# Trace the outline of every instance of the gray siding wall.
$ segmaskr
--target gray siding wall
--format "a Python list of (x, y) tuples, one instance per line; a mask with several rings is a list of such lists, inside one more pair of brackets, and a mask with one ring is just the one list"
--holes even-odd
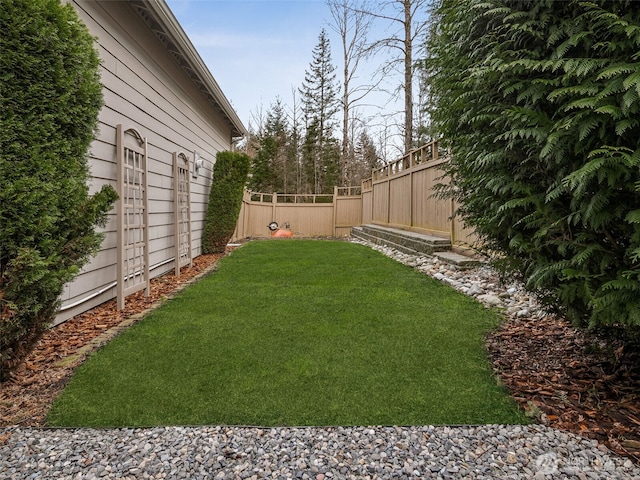
[[(101, 74), (105, 104), (99, 116), (99, 132), (90, 149), (91, 191), (96, 191), (104, 184), (116, 185), (117, 172), (116, 129), (117, 124), (134, 127), (148, 140), (148, 157), (150, 265), (152, 278), (174, 269), (173, 202), (173, 151), (183, 150), (188, 156), (193, 170), (193, 152), (198, 151), (205, 164), (197, 179), (191, 178), (192, 244), (194, 258), (201, 253), (201, 237), (207, 205), (213, 163), (217, 152), (231, 149), (231, 129), (224, 119), (212, 106), (174, 59), (126, 2), (83, 0), (73, 0), (73, 4), (82, 20), (97, 39), (97, 47), (102, 61)], [(64, 290), (62, 309), (56, 320), (58, 323), (116, 296), (116, 288), (110, 286), (116, 281), (117, 235), (117, 217), (115, 207), (111, 212), (100, 252)], [(101, 291), (105, 291), (88, 301), (82, 301)]]

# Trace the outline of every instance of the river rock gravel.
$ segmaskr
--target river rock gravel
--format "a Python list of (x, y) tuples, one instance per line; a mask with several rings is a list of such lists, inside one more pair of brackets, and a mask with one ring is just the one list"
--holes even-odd
[(405, 478), (472, 479), (625, 479), (640, 478), (640, 469), (629, 460), (609, 454), (605, 448), (596, 442), (540, 425), (526, 426), (483, 425), (479, 426), (353, 427), (261, 428), (233, 427), (170, 427), (139, 429), (61, 429), (11, 428), (3, 430), (4, 444), (0, 449), (0, 479), (91, 479), (112, 478), (135, 479), (254, 479), (268, 478), (325, 480), (334, 479), (401, 479)]
[[(560, 479), (640, 479), (640, 467), (628, 459), (614, 455), (596, 441), (541, 425), (483, 425), (476, 426), (344, 427), (288, 427), (272, 428), (215, 426), (207, 427), (169, 427), (137, 429), (46, 429), (13, 427), (0, 429), (0, 479), (259, 479), (263, 478), (328, 480), (347, 479)], [(483, 266), (468, 270), (461, 270), (434, 257), (406, 255), (389, 248), (372, 246), (385, 254), (438, 279), (490, 306), (500, 306), (506, 314), (521, 317), (545, 315), (535, 300), (516, 284), (504, 285), (490, 268)]]

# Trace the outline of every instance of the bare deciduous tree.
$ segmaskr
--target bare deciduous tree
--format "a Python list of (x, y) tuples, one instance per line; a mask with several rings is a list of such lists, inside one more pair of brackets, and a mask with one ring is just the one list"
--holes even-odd
[(343, 185), (347, 185), (348, 179), (349, 164), (353, 161), (353, 145), (356, 139), (349, 133), (353, 130), (350, 125), (351, 121), (350, 110), (368, 94), (375, 89), (376, 85), (371, 82), (355, 85), (356, 74), (361, 61), (365, 58), (367, 51), (367, 35), (373, 18), (365, 12), (363, 0), (326, 0), (333, 20), (331, 27), (340, 37), (341, 41), (343, 61), (342, 84), (342, 140), (341, 151), (340, 180)]
[(391, 0), (383, 2), (374, 2), (360, 11), (371, 17), (390, 23), (389, 36), (370, 43), (368, 51), (372, 54), (385, 49), (395, 53), (381, 68), (384, 75), (400, 66), (403, 73), (403, 83), (400, 88), (404, 93), (404, 145), (405, 153), (413, 148), (413, 113), (414, 109), (413, 94), (414, 72), (414, 47), (416, 43), (421, 47), (423, 43), (419, 41), (426, 31), (427, 23), (423, 16), (427, 14), (429, 0)]

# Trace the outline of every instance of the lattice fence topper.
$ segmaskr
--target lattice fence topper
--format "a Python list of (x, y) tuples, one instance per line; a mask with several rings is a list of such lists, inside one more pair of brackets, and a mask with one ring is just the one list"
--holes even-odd
[(145, 295), (149, 296), (149, 223), (147, 169), (147, 140), (134, 127), (125, 127), (119, 123), (117, 127), (118, 175), (117, 179), (119, 199), (118, 204), (118, 230), (117, 297), (118, 309), (124, 309), (125, 297), (145, 288)]
[(173, 154), (174, 172), (174, 224), (175, 228), (174, 232), (175, 250), (175, 275), (180, 275), (180, 267), (187, 266), (192, 267), (191, 226), (190, 185), (190, 176), (189, 159), (184, 152), (180, 151)]

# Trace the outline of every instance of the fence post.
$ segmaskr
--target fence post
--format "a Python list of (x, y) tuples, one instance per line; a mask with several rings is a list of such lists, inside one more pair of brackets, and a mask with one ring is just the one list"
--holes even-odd
[(454, 214), (455, 210), (455, 202), (453, 198), (451, 198), (450, 204), (451, 214), (450, 219), (451, 217), (451, 225), (450, 240), (452, 247), (455, 243), (455, 218)]
[(332, 226), (333, 236), (335, 237), (337, 236), (336, 231), (336, 220), (337, 214), (338, 192), (338, 186), (334, 186), (333, 203), (332, 201), (333, 207), (332, 218), (333, 218), (332, 222)]
[(391, 181), (391, 177), (389, 174), (387, 177), (387, 209), (386, 224), (389, 225), (390, 221), (391, 200), (391, 187), (390, 185)]
[(276, 221), (276, 217), (277, 201), (277, 195), (278, 194), (274, 193), (272, 195), (272, 221)]

